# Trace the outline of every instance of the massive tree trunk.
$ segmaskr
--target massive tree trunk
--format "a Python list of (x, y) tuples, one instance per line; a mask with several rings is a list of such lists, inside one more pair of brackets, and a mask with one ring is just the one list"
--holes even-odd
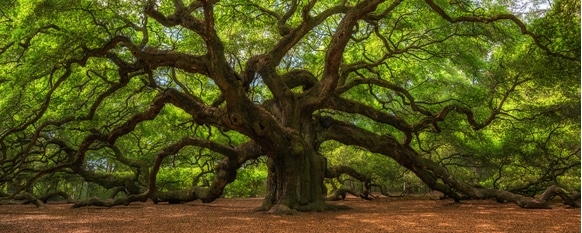
[(292, 214), (298, 211), (323, 211), (330, 207), (324, 203), (326, 191), (323, 183), (327, 166), (327, 159), (317, 152), (318, 144), (316, 140), (316, 135), (313, 130), (311, 114), (302, 114), (295, 105), (297, 101), (290, 96), (291, 97), (269, 107), (270, 111), (277, 120), (285, 129), (283, 137), (275, 135), (268, 136), (266, 147), (270, 148), (266, 151), (268, 169), (267, 190), (266, 197), (260, 209), (274, 213)]
[(293, 210), (306, 211), (322, 211), (329, 208), (324, 201), (326, 191), (323, 182), (325, 177), (326, 163), (326, 159), (321, 155), (310, 149), (309, 151), (299, 156), (269, 156), (268, 163), (269, 174), (267, 182), (267, 190), (266, 197), (263, 204), (262, 209), (277, 213), (293, 213)]

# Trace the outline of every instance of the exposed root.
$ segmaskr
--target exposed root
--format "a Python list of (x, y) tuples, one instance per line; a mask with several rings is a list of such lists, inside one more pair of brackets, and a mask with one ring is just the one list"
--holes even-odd
[(274, 204), (268, 204), (270, 203), (263, 202), (263, 204), (261, 206), (254, 209), (253, 208), (253, 212), (266, 212), (270, 210), (273, 205)]
[(268, 213), (282, 215), (300, 215), (301, 212), (317, 212), (332, 211), (347, 210), (351, 209), (350, 207), (341, 205), (332, 205), (328, 204), (323, 201), (318, 201), (320, 202), (315, 202), (305, 205), (300, 206), (295, 209), (283, 204), (278, 204), (270, 206), (266, 206), (264, 205), (253, 210), (259, 212), (267, 211)]
[(279, 204), (275, 205), (267, 212), (269, 213), (281, 215), (300, 215), (300, 212), (297, 210), (292, 209), (285, 205)]
[(334, 211), (350, 209), (349, 207), (345, 206), (335, 205), (331, 205), (322, 201), (320, 202), (314, 202), (307, 205), (305, 205), (301, 206), (297, 209), (302, 212), (315, 212)]

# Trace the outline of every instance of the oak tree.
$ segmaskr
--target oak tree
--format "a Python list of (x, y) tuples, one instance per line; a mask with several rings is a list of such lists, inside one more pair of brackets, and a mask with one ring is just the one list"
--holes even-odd
[[(580, 1), (560, 0), (545, 4), (504, 5), (495, 1), (383, 0), (334, 1), (146, 0), (47, 0), (43, 1), (7, 0), (0, 6), (0, 62), (0, 185), (10, 198), (39, 199), (40, 188), (62, 192), (64, 180), (95, 184), (112, 191), (112, 199), (92, 198), (77, 202), (75, 206), (94, 205), (109, 206), (141, 201), (180, 203), (196, 200), (211, 202), (222, 195), (226, 186), (237, 178), (237, 171), (253, 163), (266, 163), (268, 174), (263, 210), (280, 213), (334, 208), (324, 202), (328, 192), (323, 180), (346, 174), (363, 182), (362, 196), (367, 196), (375, 181), (370, 175), (343, 164), (331, 166), (326, 157), (330, 149), (324, 143), (353, 146), (390, 158), (422, 180), (428, 187), (458, 201), (464, 198), (493, 198), (532, 208), (547, 207), (550, 199), (559, 194), (571, 206), (579, 206), (579, 198), (561, 185), (560, 178), (580, 168), (579, 72), (580, 68)], [(536, 176), (523, 186), (549, 185), (545, 193), (534, 198), (523, 194), (524, 187), (502, 187), (502, 173), (507, 166), (521, 174), (536, 169)], [(489, 161), (490, 186), (478, 186), (460, 171), (478, 173)], [(161, 177), (183, 175), (189, 188), (175, 188)], [(455, 168), (458, 161), (473, 161), (464, 170)]]

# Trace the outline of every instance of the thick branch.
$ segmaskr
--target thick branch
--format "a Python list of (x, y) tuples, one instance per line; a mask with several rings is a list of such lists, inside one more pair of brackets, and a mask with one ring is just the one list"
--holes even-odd
[[(480, 188), (472, 186), (457, 179), (444, 168), (432, 160), (421, 157), (410, 147), (401, 145), (392, 137), (385, 135), (378, 135), (368, 131), (364, 130), (353, 125), (335, 121), (327, 130), (325, 136), (326, 138), (335, 140), (348, 145), (355, 145), (363, 147), (373, 152), (382, 154), (390, 157), (403, 166), (412, 171), (431, 188), (442, 192), (458, 201), (460, 199), (457, 191), (472, 198), (481, 199), (493, 198), (513, 202), (521, 207), (528, 208), (548, 208), (550, 196), (563, 195), (563, 199), (567, 201), (569, 205), (576, 207), (580, 207), (579, 200), (580, 196), (575, 194), (571, 195), (566, 194), (563, 190), (549, 187), (546, 195), (538, 198), (533, 198), (527, 197), (502, 190)], [(437, 183), (438, 178), (443, 183)]]
[(302, 86), (304, 91), (308, 90), (316, 84), (318, 80), (317, 79), (312, 73), (306, 70), (294, 70), (282, 75), (281, 74), (281, 79), (285, 82), (286, 86), (290, 89), (292, 89), (299, 86)]
[(352, 113), (356, 113), (367, 117), (375, 121), (382, 123), (388, 124), (401, 131), (406, 134), (409, 139), (411, 138), (412, 127), (403, 119), (394, 115), (375, 109), (365, 104), (350, 100), (342, 98), (338, 96), (333, 96), (335, 97), (331, 99), (326, 103), (325, 107), (332, 109), (338, 110), (344, 112)]
[(306, 105), (312, 105), (320, 103), (322, 99), (328, 98), (337, 86), (339, 78), (339, 71), (343, 56), (344, 50), (352, 35), (354, 26), (360, 18), (364, 17), (367, 14), (374, 11), (381, 1), (363, 1), (350, 10), (341, 21), (337, 28), (328, 48), (326, 55), (322, 80), (310, 91), (316, 98), (314, 98)]
[(337, 167), (332, 167), (327, 169), (326, 172), (326, 178), (336, 178), (343, 174), (346, 174), (360, 181), (365, 183), (369, 183), (371, 182), (371, 178), (369, 175), (358, 172), (354, 169), (352, 167), (344, 166), (335, 166)]

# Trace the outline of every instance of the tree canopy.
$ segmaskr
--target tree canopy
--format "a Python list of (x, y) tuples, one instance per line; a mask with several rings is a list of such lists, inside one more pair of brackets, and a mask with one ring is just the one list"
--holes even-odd
[[(223, 195), (242, 193), (255, 196), (258, 188), (266, 198), (261, 209), (286, 213), (298, 210), (328, 210), (325, 195), (341, 199), (347, 192), (367, 198), (375, 186), (383, 188), (402, 182), (417, 182), (458, 201), (467, 198), (493, 198), (531, 208), (547, 207), (547, 201), (558, 194), (567, 204), (579, 207), (580, 171), (580, 0), (559, 0), (550, 2), (443, 0), (276, 1), (158, 0), (6, 0), (0, 5), (0, 191), (6, 199), (46, 200), (55, 196), (78, 200), (75, 206), (96, 205), (109, 206), (141, 201), (180, 203), (199, 199), (208, 203)], [(358, 189), (346, 188), (347, 176), (358, 182)]]

